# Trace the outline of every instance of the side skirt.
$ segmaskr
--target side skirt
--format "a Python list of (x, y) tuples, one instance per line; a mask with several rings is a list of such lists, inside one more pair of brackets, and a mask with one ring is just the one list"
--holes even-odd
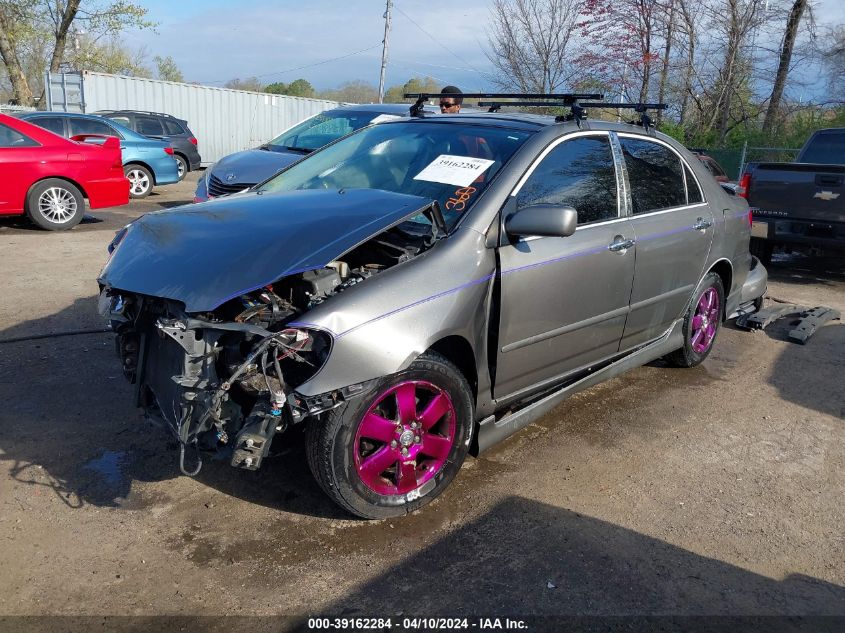
[(614, 377), (629, 370), (646, 364), (680, 348), (684, 345), (683, 332), (683, 319), (678, 319), (663, 336), (642, 348), (522, 408), (499, 419), (491, 415), (480, 422), (477, 439), (477, 454), (482, 452), (502, 441), (552, 410), (561, 402), (571, 395)]

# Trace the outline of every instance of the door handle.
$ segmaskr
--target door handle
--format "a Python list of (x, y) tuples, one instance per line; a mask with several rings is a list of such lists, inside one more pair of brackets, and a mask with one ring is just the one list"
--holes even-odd
[(611, 244), (607, 247), (609, 251), (615, 252), (619, 252), (624, 253), (628, 249), (635, 245), (635, 239), (625, 238), (621, 236), (617, 236)]
[(693, 225), (693, 229), (696, 230), (704, 231), (709, 228), (713, 225), (713, 221), (709, 220), (700, 217), (696, 219), (696, 223)]

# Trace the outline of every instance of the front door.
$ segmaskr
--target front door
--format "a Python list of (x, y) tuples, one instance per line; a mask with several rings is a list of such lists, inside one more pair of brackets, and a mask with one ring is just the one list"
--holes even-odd
[(619, 134), (619, 138), (626, 167), (632, 206), (632, 223), (636, 241), (637, 261), (629, 315), (620, 349), (627, 350), (660, 337), (676, 319), (682, 317), (691, 296), (702, 275), (713, 239), (714, 219), (694, 176), (679, 155), (667, 145), (657, 141), (632, 135)]
[(576, 133), (552, 144), (517, 186), (505, 210), (506, 215), (536, 204), (569, 205), (578, 211), (578, 227), (572, 236), (514, 238), (500, 248), (500, 285), (501, 295), (495, 376), (495, 399), (501, 400), (519, 396), (543, 384), (551, 383), (572, 372), (615, 354), (618, 350), (626, 318), (634, 272), (635, 249), (630, 221), (623, 216), (617, 179), (608, 133)]

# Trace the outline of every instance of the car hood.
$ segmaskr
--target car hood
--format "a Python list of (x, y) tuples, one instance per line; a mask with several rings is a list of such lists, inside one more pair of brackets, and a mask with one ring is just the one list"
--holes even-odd
[(104, 286), (124, 291), (182, 301), (187, 312), (203, 312), (213, 310), (230, 299), (265, 286), (287, 275), (323, 267), (368, 239), (430, 207), (434, 201), (425, 198), (371, 189), (293, 191), (275, 194), (251, 192), (202, 203), (149, 213), (127, 226), (115, 239), (116, 245), (98, 280)]
[(218, 161), (212, 169), (211, 173), (226, 185), (235, 185), (239, 184), (252, 185), (262, 182), (270, 177), (283, 168), (305, 156), (303, 153), (285, 151), (254, 150), (246, 150), (225, 157)]

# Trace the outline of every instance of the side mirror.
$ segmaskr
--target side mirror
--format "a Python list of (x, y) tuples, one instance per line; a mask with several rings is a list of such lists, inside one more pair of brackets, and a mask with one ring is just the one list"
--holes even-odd
[(548, 204), (538, 204), (524, 208), (509, 216), (505, 222), (505, 231), (512, 236), (524, 236), (566, 237), (575, 233), (578, 217), (576, 211), (573, 207)]

